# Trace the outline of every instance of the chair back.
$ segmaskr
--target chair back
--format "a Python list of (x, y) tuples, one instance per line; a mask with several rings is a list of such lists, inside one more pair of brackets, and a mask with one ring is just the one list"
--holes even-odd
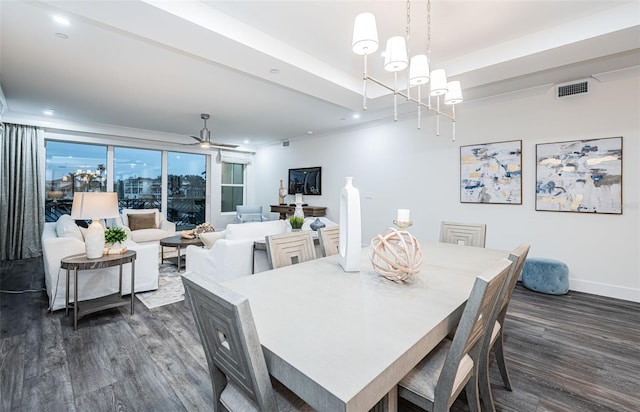
[(452, 393), (461, 362), (466, 355), (470, 356), (474, 366), (472, 373), (476, 373), (483, 342), (483, 337), (490, 332), (495, 321), (495, 306), (500, 293), (503, 288), (512, 265), (511, 261), (507, 259), (501, 259), (501, 261), (477, 277), (459, 323), (449, 351), (447, 355), (436, 387), (435, 402), (441, 404), (450, 405), (457, 394)]
[(254, 205), (238, 205), (236, 208), (238, 222), (239, 220), (241, 223), (250, 222), (261, 222), (266, 220), (262, 213), (263, 210), (262, 206)]
[(486, 224), (466, 223), (449, 222), (443, 221), (440, 228), (440, 236), (439, 241), (445, 243), (451, 243), (461, 245), (481, 247), (485, 247), (486, 233)]
[(320, 247), (323, 257), (330, 256), (338, 254), (339, 240), (340, 231), (339, 230), (339, 226), (332, 226), (318, 229), (318, 235)]
[(513, 263), (511, 272), (508, 276), (507, 283), (498, 303), (499, 307), (496, 319), (502, 325), (504, 325), (504, 321), (510, 300), (521, 272), (528, 253), (530, 249), (530, 245), (526, 244), (521, 244), (509, 254), (509, 258)]
[[(222, 406), (221, 397), (225, 398), (225, 407), (230, 407), (229, 402), (237, 398), (230, 395), (227, 398), (223, 392), (234, 393), (240, 392), (245, 395), (242, 401), (247, 398), (255, 404), (255, 409), (262, 411), (277, 411), (276, 399), (249, 304), (246, 298), (202, 275), (194, 273), (187, 273), (182, 277), (185, 290), (185, 296), (191, 308), (208, 363), (215, 400), (213, 411), (228, 410)], [(246, 410), (247, 406), (243, 405), (242, 409)]]
[(295, 232), (265, 236), (267, 252), (270, 268), (273, 269), (307, 261), (312, 260), (316, 258), (315, 248), (310, 231)]

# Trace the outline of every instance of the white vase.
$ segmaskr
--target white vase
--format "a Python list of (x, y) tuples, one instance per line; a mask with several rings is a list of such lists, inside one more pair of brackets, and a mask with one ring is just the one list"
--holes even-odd
[(340, 217), (339, 258), (339, 262), (343, 269), (348, 272), (355, 272), (359, 271), (360, 263), (360, 255), (362, 247), (361, 240), (361, 221), (360, 198), (358, 189), (353, 186), (352, 177), (346, 177), (346, 182), (345, 187), (341, 190), (340, 201)]

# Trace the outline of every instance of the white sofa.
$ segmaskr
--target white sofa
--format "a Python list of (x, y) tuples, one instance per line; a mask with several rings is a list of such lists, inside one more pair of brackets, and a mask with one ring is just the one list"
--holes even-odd
[[(123, 227), (127, 233), (128, 238), (139, 244), (159, 244), (160, 239), (176, 235), (176, 227), (175, 223), (167, 221), (157, 208), (154, 209), (123, 209), (119, 218), (114, 219), (114, 226)], [(130, 230), (128, 215), (131, 214), (148, 214), (153, 212), (155, 215), (155, 227), (136, 230)]]
[[(186, 271), (209, 276), (219, 282), (252, 274), (253, 245), (256, 240), (264, 240), (267, 235), (284, 233), (292, 229), (286, 220), (274, 220), (274, 221), (228, 224), (225, 230), (218, 235), (224, 234), (224, 238), (217, 240), (210, 249), (193, 246), (186, 247)], [(255, 254), (255, 273), (269, 269), (266, 252), (258, 249)]]
[[(238, 224), (228, 224), (225, 230), (221, 232), (214, 232), (219, 239), (214, 242), (210, 249), (193, 246), (188, 246), (186, 250), (186, 271), (194, 272), (200, 274), (210, 276), (218, 282), (252, 274), (252, 264), (255, 265), (254, 273), (270, 270), (266, 250), (253, 250), (254, 241), (265, 241), (265, 236), (290, 232), (292, 228), (287, 220), (275, 220), (273, 221), (244, 223)], [(306, 218), (301, 230), (310, 230), (310, 224), (317, 218)], [(328, 219), (323, 217), (319, 219), (328, 227), (338, 225)], [(320, 247), (316, 244), (316, 256), (321, 257)], [(314, 237), (318, 235), (314, 232)]]
[[(60, 268), (61, 259), (68, 256), (85, 252), (85, 247), (82, 232), (68, 214), (63, 216), (56, 222), (45, 222), (42, 238), (42, 245), (46, 287), (49, 298), (49, 310), (52, 311), (64, 308), (65, 304), (66, 282), (66, 270)], [(79, 300), (88, 300), (118, 292), (119, 286), (119, 267), (111, 267), (102, 269), (78, 271), (78, 288)], [(142, 245), (126, 240), (123, 245), (136, 252), (135, 292), (139, 292), (157, 289), (159, 272), (158, 257), (158, 246), (154, 244)], [(123, 292), (128, 295), (131, 291), (131, 264), (125, 264), (123, 268)], [(73, 287), (70, 287), (70, 300), (73, 300)]]

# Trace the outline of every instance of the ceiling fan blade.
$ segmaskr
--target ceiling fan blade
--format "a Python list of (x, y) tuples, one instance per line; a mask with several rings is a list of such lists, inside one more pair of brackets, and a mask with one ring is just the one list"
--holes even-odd
[(193, 136), (189, 136), (191, 137), (199, 142), (203, 142), (202, 141), (199, 137)]
[(239, 145), (234, 144), (222, 143), (215, 142), (211, 142), (211, 145), (216, 146), (232, 148), (237, 148)]

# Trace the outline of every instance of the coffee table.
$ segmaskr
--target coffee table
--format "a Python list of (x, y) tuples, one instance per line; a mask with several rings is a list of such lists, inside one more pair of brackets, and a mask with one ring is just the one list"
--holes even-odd
[[(184, 238), (180, 235), (176, 235), (170, 237), (164, 238), (160, 240), (161, 252), (161, 261), (163, 262), (168, 261), (172, 263), (176, 264), (178, 272), (184, 269), (186, 257), (183, 258), (181, 254), (181, 248), (191, 245), (198, 246), (203, 246), (203, 243), (198, 237), (191, 239)], [(164, 247), (173, 247), (177, 248), (177, 256), (165, 258)]]

